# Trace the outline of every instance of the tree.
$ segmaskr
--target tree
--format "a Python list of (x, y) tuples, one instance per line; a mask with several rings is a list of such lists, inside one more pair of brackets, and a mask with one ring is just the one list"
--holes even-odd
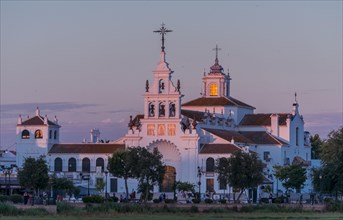
[(154, 185), (162, 183), (165, 171), (165, 167), (162, 162), (162, 154), (155, 147), (151, 153), (146, 148), (138, 147), (135, 148), (130, 148), (129, 151), (130, 157), (132, 161), (135, 161), (136, 166), (133, 167), (133, 173), (135, 177), (139, 179), (138, 191), (142, 193), (145, 201), (147, 201), (153, 186)]
[(18, 178), (21, 186), (26, 188), (33, 189), (37, 191), (40, 189), (44, 189), (48, 186), (49, 180), (48, 172), (48, 168), (46, 164), (45, 157), (41, 156), (37, 159), (31, 157), (27, 158), (26, 157), (24, 164), (23, 163), (23, 168), (18, 171)]
[(60, 178), (54, 175), (51, 179), (51, 186), (52, 186), (54, 190), (61, 191), (64, 193), (62, 194), (67, 193), (68, 195), (75, 194), (79, 194), (75, 192), (77, 192), (77, 188), (75, 188), (75, 187), (72, 180), (69, 179), (64, 177)]
[(257, 157), (255, 153), (251, 154), (242, 152), (243, 151), (238, 151), (233, 153), (232, 157), (228, 158), (221, 158), (217, 160), (216, 165), (216, 171), (218, 174), (218, 181), (224, 181), (235, 189), (240, 189), (240, 193), (237, 199), (238, 201), (245, 190), (251, 188), (256, 187), (263, 182), (263, 163)]
[(194, 184), (188, 183), (190, 182), (185, 182), (177, 181), (176, 184), (176, 189), (179, 191), (190, 192), (195, 193)]
[(290, 189), (300, 189), (303, 187), (306, 180), (306, 168), (304, 168), (300, 165), (296, 164), (291, 164), (293, 165), (283, 166), (274, 166), (274, 176), (282, 181), (282, 185), (286, 188), (287, 192)]
[(323, 178), (319, 179), (317, 177), (317, 181), (320, 181), (319, 185), (321, 185), (324, 191), (333, 192), (343, 192), (343, 133), (343, 126), (341, 128), (335, 131), (330, 132), (327, 139), (321, 148), (320, 157), (322, 161), (322, 166), (319, 174), (318, 175)]
[(134, 168), (136, 165), (136, 161), (133, 160), (133, 156), (130, 150), (128, 151), (122, 151), (114, 152), (112, 156), (108, 158), (108, 166), (107, 168), (110, 173), (114, 176), (124, 179), (126, 195), (126, 200), (128, 197), (128, 184), (127, 182), (128, 178), (136, 177), (133, 175)]
[(319, 138), (321, 137), (317, 134), (313, 135), (315, 136), (310, 136), (311, 150), (311, 158), (314, 159), (319, 159), (320, 157), (320, 148), (321, 150), (323, 143), (324, 145), (324, 141)]

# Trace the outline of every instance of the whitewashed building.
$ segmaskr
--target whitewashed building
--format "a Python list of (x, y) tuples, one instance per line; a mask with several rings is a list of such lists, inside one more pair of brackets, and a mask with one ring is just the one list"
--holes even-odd
[[(109, 156), (116, 151), (131, 147), (145, 147), (149, 149), (157, 148), (163, 154), (163, 161), (166, 166), (165, 182), (160, 186), (155, 187), (155, 192), (170, 191), (175, 180), (193, 183), (198, 186), (200, 181), (201, 192), (227, 193), (232, 189), (218, 182), (214, 167), (216, 159), (229, 156), (236, 151), (256, 152), (266, 165), (265, 172), (266, 184), (271, 184), (275, 193), (282, 186), (272, 174), (274, 165), (287, 165), (295, 161), (309, 167), (311, 147), (309, 141), (309, 133), (304, 130), (304, 121), (299, 112), (299, 106), (296, 97), (289, 113), (276, 113), (254, 114), (254, 107), (232, 97), (230, 91), (231, 78), (229, 73), (224, 73), (223, 68), (219, 63), (217, 46), (215, 60), (208, 73), (204, 73), (202, 80), (203, 84), (201, 97), (187, 102), (182, 101), (180, 81), (175, 82), (172, 78), (173, 72), (166, 61), (166, 54), (164, 44), (164, 34), (169, 31), (164, 26), (158, 31), (162, 36), (162, 44), (159, 63), (154, 70), (151, 81), (141, 82), (145, 84), (144, 103), (144, 114), (128, 118), (128, 131), (126, 135), (115, 141), (108, 143), (98, 143), (100, 132), (94, 128), (91, 132), (92, 143), (68, 144), (59, 144), (59, 127), (57, 119), (53, 122), (41, 116), (38, 109), (35, 117), (24, 120), (20, 117), (17, 126), (17, 165), (21, 167), (24, 157), (31, 156), (46, 155), (51, 172), (73, 179), (76, 184), (94, 189), (97, 179), (108, 179), (107, 192), (124, 192), (124, 181), (105, 173)], [(136, 180), (129, 180), (129, 190), (136, 190), (137, 184)], [(308, 191), (312, 188), (309, 180), (302, 191)], [(40, 131), (41, 136), (37, 136), (36, 131)]]

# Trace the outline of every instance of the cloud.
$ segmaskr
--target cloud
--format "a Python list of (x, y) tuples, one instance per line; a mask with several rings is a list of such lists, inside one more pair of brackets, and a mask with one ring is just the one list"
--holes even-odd
[(73, 109), (78, 109), (88, 107), (99, 106), (95, 104), (84, 104), (72, 102), (49, 102), (47, 103), (31, 103), (9, 104), (2, 104), (0, 105), (1, 113), (1, 118), (11, 118), (16, 117), (21, 113), (25, 113), (29, 112), (30, 113), (34, 112), (37, 107), (39, 107), (41, 111), (48, 112), (59, 112), (68, 110)]
[(105, 119), (100, 122), (103, 123), (108, 124), (112, 122), (112, 119), (108, 118)]

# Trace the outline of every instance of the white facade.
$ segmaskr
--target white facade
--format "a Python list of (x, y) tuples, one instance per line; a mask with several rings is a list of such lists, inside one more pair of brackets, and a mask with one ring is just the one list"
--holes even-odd
[[(164, 164), (168, 167), (167, 172), (169, 176), (176, 175), (173, 179), (199, 185), (198, 169), (202, 172), (201, 179), (201, 192), (212, 191), (219, 193), (229, 192), (230, 188), (224, 188), (218, 183), (216, 174), (211, 170), (213, 161), (222, 157), (229, 157), (235, 150), (255, 151), (266, 165), (266, 176), (273, 184), (274, 192), (282, 188), (280, 183), (272, 176), (273, 166), (291, 164), (295, 157), (300, 157), (306, 162), (310, 161), (310, 145), (304, 141), (307, 134), (304, 130), (304, 121), (299, 112), (297, 100), (294, 101), (292, 112), (288, 113), (276, 113), (254, 114), (255, 108), (232, 97), (230, 93), (230, 75), (224, 73), (216, 55), (215, 63), (208, 74), (204, 74), (202, 96), (198, 98), (185, 103), (180, 102), (182, 95), (179, 81), (175, 84), (172, 80), (172, 71), (166, 61), (164, 45), (160, 55), (160, 61), (153, 72), (153, 78), (151, 83), (147, 80), (145, 84), (144, 105), (144, 115), (130, 117), (127, 134), (116, 141), (106, 144), (96, 143), (100, 134), (98, 130), (91, 130), (92, 143), (74, 144), (59, 144), (57, 139), (49, 138), (49, 132), (59, 132), (59, 126), (57, 122), (48, 124), (48, 119), (37, 114), (38, 119), (43, 120), (43, 124), (35, 125), (23, 122), (20, 118), (17, 127), (17, 163), (20, 167), (23, 162), (23, 157), (44, 155), (48, 156), (48, 160), (51, 172), (56, 172), (73, 179), (79, 185), (85, 186), (89, 183), (83, 180), (79, 173), (90, 175), (90, 187), (94, 189), (97, 178), (105, 178), (104, 171), (107, 166), (107, 157), (111, 155), (113, 151), (130, 147), (145, 147), (149, 149), (157, 148), (162, 153)], [(107, 185), (107, 192), (124, 192), (123, 180), (117, 179), (109, 174), (107, 179), (112, 183)], [(137, 181), (129, 180), (129, 190), (136, 190)], [(39, 128), (44, 136), (36, 140), (34, 134)], [(29, 131), (30, 139), (23, 138), (22, 134), (24, 130)], [(306, 185), (305, 192), (310, 190), (311, 185)], [(155, 187), (155, 191), (161, 191), (160, 187)]]

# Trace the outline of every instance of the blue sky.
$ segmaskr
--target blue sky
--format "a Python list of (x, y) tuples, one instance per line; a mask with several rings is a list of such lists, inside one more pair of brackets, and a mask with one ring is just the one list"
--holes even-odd
[(94, 127), (100, 128), (104, 139), (116, 139), (125, 133), (129, 115), (143, 112), (143, 96), (146, 79), (152, 80), (152, 71), (159, 60), (160, 36), (153, 33), (163, 21), (173, 32), (167, 35), (166, 44), (167, 59), (174, 73), (173, 80), (181, 79), (181, 91), (185, 96), (183, 101), (188, 101), (199, 96), (201, 89), (201, 80), (204, 70), (208, 71), (214, 60), (214, 48), (217, 43), (220, 48), (219, 61), (225, 70), (230, 69), (232, 83), (231, 96), (256, 107), (256, 112), (290, 112), (294, 98), (294, 92), (297, 92), (301, 112), (304, 116), (306, 129), (313, 133), (319, 133), (323, 138), (330, 131), (342, 125), (342, 1), (167, 1), (44, 1), (1, 1), (1, 119), (1, 133), (0, 146), (6, 148), (14, 143), (16, 121), (19, 114), (33, 116), (36, 106), (40, 106), (43, 115), (47, 114), (52, 119), (56, 114), (62, 127), (61, 142), (80, 142), (84, 138), (89, 139), (89, 130)]

